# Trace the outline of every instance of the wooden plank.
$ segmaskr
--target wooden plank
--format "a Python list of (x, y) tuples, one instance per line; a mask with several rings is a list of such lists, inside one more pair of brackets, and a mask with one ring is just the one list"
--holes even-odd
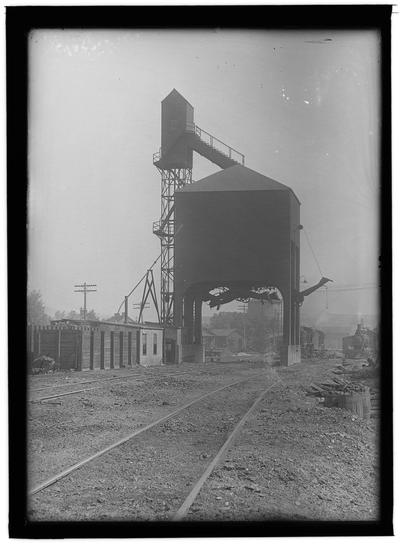
[(94, 355), (93, 369), (99, 369), (100, 367), (101, 355), (101, 342), (100, 344), (101, 338), (100, 331), (96, 329), (94, 332)]
[(122, 331), (120, 331), (119, 336), (119, 367), (122, 368), (124, 367), (124, 362), (123, 358), (124, 352), (124, 332)]
[(128, 332), (128, 350), (127, 348), (128, 354), (128, 358), (127, 363), (128, 361), (128, 366), (131, 366), (132, 364), (132, 331)]
[(63, 369), (76, 369), (77, 363), (77, 336), (79, 332), (75, 330), (67, 330), (63, 329), (60, 330), (61, 334), (60, 343), (60, 364)]
[(109, 352), (110, 358), (110, 369), (113, 369), (114, 367), (114, 331), (111, 331), (110, 334), (110, 348)]
[(89, 365), (89, 369), (92, 370), (93, 370), (94, 362), (94, 332), (92, 329), (90, 332), (90, 348)]
[(90, 365), (90, 331), (85, 329), (81, 332), (82, 347), (81, 348), (81, 369), (89, 369)]
[(105, 367), (105, 332), (103, 331), (101, 331), (100, 348), (100, 369), (104, 369)]
[(55, 330), (50, 330), (46, 329), (41, 332), (41, 354), (48, 356), (56, 360), (58, 356), (58, 332)]
[(59, 364), (61, 361), (61, 329), (59, 329), (58, 332), (58, 339), (57, 356), (57, 360)]
[(110, 335), (109, 331), (104, 331), (104, 369), (109, 369), (110, 367)]

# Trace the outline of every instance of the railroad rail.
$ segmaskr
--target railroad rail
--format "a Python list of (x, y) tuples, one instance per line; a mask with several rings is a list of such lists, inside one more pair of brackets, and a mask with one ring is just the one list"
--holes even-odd
[(71, 387), (77, 385), (90, 384), (98, 382), (104, 382), (122, 379), (123, 378), (135, 376), (141, 376), (141, 373), (137, 373), (133, 374), (129, 374), (119, 377), (115, 377), (103, 379), (95, 379), (84, 381), (70, 382), (72, 383), (57, 384), (49, 385), (38, 388), (28, 390), (31, 392), (37, 392), (49, 389), (67, 387)]
[(223, 458), (228, 449), (232, 445), (235, 438), (242, 428), (248, 419), (258, 406), (267, 392), (273, 388), (277, 384), (283, 382), (279, 379), (262, 392), (256, 399), (248, 410), (234, 428), (223, 445), (197, 482), (195, 484), (183, 503), (173, 517), (171, 521), (179, 521), (184, 519), (206, 481), (217, 465)]
[[(139, 428), (128, 435), (87, 457), (29, 490), (28, 495), (32, 496), (65, 478), (94, 460), (99, 458), (143, 433), (161, 424), (174, 417), (203, 400), (232, 387), (266, 375), (267, 372), (263, 371), (262, 373), (252, 374), (251, 375), (208, 392), (184, 404), (178, 408), (164, 416), (146, 425)], [(232, 432), (222, 449), (226, 450), (251, 413), (255, 409), (265, 393), (281, 380), (275, 383), (267, 388), (257, 399), (246, 413)], [(221, 458), (224, 451), (219, 450), (219, 458)], [(178, 517), (181, 517), (181, 511)]]
[[(49, 513), (66, 521), (74, 518), (91, 520), (99, 517), (121, 515), (121, 520), (137, 521), (159, 519), (166, 521), (198, 520), (215, 512), (217, 520), (230, 510), (230, 516), (242, 507), (241, 488), (259, 492), (252, 484), (259, 485), (248, 471), (250, 466), (247, 438), (260, 433), (260, 426), (268, 428), (269, 405), (265, 404), (265, 416), (257, 412), (269, 392), (279, 385), (287, 385), (274, 370), (265, 369), (219, 387), (194, 398), (167, 414), (135, 430), (125, 429), (126, 436), (101, 449), (104, 444), (98, 443), (90, 455), (81, 451), (80, 462), (69, 459), (67, 468), (53, 467), (50, 478), (30, 490), (32, 513), (37, 510), (40, 520)], [(255, 453), (256, 468), (262, 459), (264, 465), (262, 445)], [(251, 493), (243, 495), (250, 509), (252, 501)], [(250, 385), (229, 391), (230, 387), (238, 386), (251, 381)], [(246, 435), (241, 442), (234, 443), (242, 432)], [(272, 398), (280, 397), (281, 390), (277, 388)], [(258, 507), (267, 505), (260, 499)], [(250, 418), (256, 419), (253, 429)], [(251, 482), (247, 488), (245, 479)]]
[[(133, 374), (128, 374), (122, 375), (118, 377), (114, 376), (110, 378), (102, 379), (92, 379), (85, 381), (76, 381), (68, 383), (58, 384), (53, 384), (37, 388), (29, 389), (30, 392), (38, 392), (44, 390), (61, 387), (70, 387), (75, 385), (90, 384), (88, 383), (103, 382), (117, 380), (135, 375), (140, 376), (155, 376), (160, 377), (170, 375), (171, 371), (166, 371), (156, 370), (157, 374), (152, 366), (151, 370), (144, 369), (142, 370), (138, 370)], [(171, 373), (189, 373), (187, 372), (180, 372), (179, 370), (175, 370)], [(112, 370), (93, 370), (99, 372), (110, 371)], [(117, 367), (114, 371), (118, 371)]]
[[(130, 379), (135, 378), (139, 381), (140, 380), (150, 379), (162, 377), (178, 377), (189, 374), (191, 372), (179, 372), (181, 373), (167, 374), (154, 374), (150, 373), (138, 374), (129, 374), (119, 377), (80, 382), (76, 382), (72, 384), (56, 385), (45, 387), (42, 389), (53, 388), (59, 388), (63, 386), (69, 386), (99, 382), (97, 383), (106, 383), (110, 381), (122, 381), (126, 379)], [(97, 387), (86, 388), (78, 390), (70, 391), (42, 397), (29, 399), (28, 402), (39, 402), (43, 401), (62, 397), (76, 394), (89, 392), (98, 389), (102, 387), (102, 385), (95, 386)], [(34, 392), (33, 390), (30, 392)]]

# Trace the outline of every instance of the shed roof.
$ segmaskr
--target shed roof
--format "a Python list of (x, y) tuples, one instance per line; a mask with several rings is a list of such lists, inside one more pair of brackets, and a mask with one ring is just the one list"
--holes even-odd
[(123, 327), (129, 327), (139, 329), (148, 329), (150, 330), (155, 329), (164, 330), (163, 326), (156, 323), (141, 323), (135, 322), (131, 320), (126, 323), (122, 321), (108, 320), (88, 320), (84, 321), (83, 319), (60, 319), (51, 321), (52, 324), (58, 324), (60, 323), (77, 325), (78, 326), (101, 327), (101, 325), (105, 325)]
[(259, 173), (242, 165), (234, 165), (204, 178), (196, 182), (186, 185), (177, 192), (228, 191), (269, 191), (273, 190), (290, 191), (295, 195), (291, 188), (273, 179)]

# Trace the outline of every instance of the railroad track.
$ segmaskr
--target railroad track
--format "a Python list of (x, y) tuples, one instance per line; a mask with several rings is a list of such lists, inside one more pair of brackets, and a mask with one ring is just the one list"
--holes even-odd
[(55, 389), (82, 385), (86, 384), (101, 383), (101, 384), (94, 387), (87, 388), (50, 395), (37, 398), (32, 398), (27, 401), (31, 402), (35, 402), (35, 403), (43, 401), (92, 391), (101, 388), (103, 384), (112, 381), (123, 381), (127, 379), (131, 380), (133, 377), (139, 381), (142, 380), (158, 378), (169, 378), (178, 377), (190, 374), (192, 375), (191, 372), (185, 371), (186, 372), (156, 374), (148, 372), (143, 373), (127, 374), (122, 376), (103, 379), (92, 380), (67, 384), (55, 385), (43, 387), (39, 389), (33, 389), (29, 392), (35, 392), (50, 389)]
[(56, 384), (49, 385), (37, 388), (31, 389), (30, 388), (30, 392), (37, 392), (50, 389), (66, 387), (72, 387), (78, 385), (89, 384), (99, 382), (105, 382), (120, 379), (123, 377), (131, 377), (135, 375), (139, 376), (143, 374), (137, 372), (134, 374), (130, 374), (122, 375), (118, 377), (112, 376), (114, 377), (103, 379), (93, 379), (85, 381), (76, 381), (68, 383)]
[[(141, 376), (160, 377), (187, 374), (191, 373), (192, 374), (198, 372), (199, 368), (198, 366), (189, 368), (186, 364), (185, 369), (181, 371), (178, 369), (170, 370), (162, 367), (157, 369), (153, 368), (149, 369), (144, 368), (136, 371), (132, 374), (127, 374), (116, 377), (114, 376), (110, 378), (102, 379), (91, 379), (83, 381), (75, 381), (68, 383), (56, 384), (52, 384), (36, 388), (30, 388), (28, 392), (32, 393), (50, 389), (66, 387), (73, 387), (79, 385), (101, 382), (115, 381), (126, 377)], [(211, 363), (207, 363), (207, 371), (214, 370), (218, 370), (218, 367), (221, 367), (221, 364)], [(229, 365), (235, 364), (239, 364), (236, 362), (225, 363)]]
[[(67, 383), (57, 384), (52, 384), (44, 386), (38, 388), (28, 389), (32, 392), (37, 392), (49, 389), (63, 387), (71, 387), (77, 385), (87, 384), (91, 383), (112, 381), (120, 379), (125, 377), (140, 376), (157, 376), (170, 375), (171, 373), (170, 371), (158, 370), (155, 373), (154, 369), (148, 370), (142, 369), (144, 370), (138, 370), (131, 374), (122, 374), (118, 376), (113, 376), (109, 378), (101, 379), (93, 379), (82, 381), (75, 381)], [(184, 371), (174, 370), (171, 374), (178, 373), (188, 373), (187, 371), (183, 372)]]
[(213, 471), (222, 460), (224, 456), (233, 443), (235, 438), (243, 427), (248, 419), (258, 406), (268, 391), (272, 389), (276, 385), (282, 381), (278, 380), (263, 391), (254, 401), (251, 406), (242, 417), (229, 435), (227, 439), (192, 488), (181, 505), (172, 518), (172, 521), (181, 521), (187, 516), (188, 512), (199, 494), (207, 479), (209, 478)]
[[(267, 392), (282, 380), (271, 380), (270, 373), (264, 371), (230, 383), (197, 397), (164, 416), (137, 430), (80, 461), (32, 488), (29, 493), (34, 506), (41, 504), (37, 497), (46, 502), (61, 502), (70, 494), (69, 488), (79, 483), (79, 500), (86, 490), (93, 491), (94, 484), (102, 479), (104, 469), (115, 466), (117, 460), (121, 469), (116, 468), (116, 474), (121, 473), (128, 486), (143, 478), (141, 473), (143, 465), (149, 463), (149, 452), (155, 468), (150, 468), (146, 489), (147, 494), (155, 494), (158, 499), (157, 491), (153, 491), (153, 479), (162, 489), (169, 475), (168, 465), (164, 461), (164, 455), (154, 461), (151, 456), (152, 448), (156, 454), (159, 445), (162, 453), (171, 443), (173, 453), (175, 447), (180, 457), (194, 459), (182, 468), (182, 472), (190, 474), (191, 488), (179, 484), (177, 493), (181, 501), (166, 519), (180, 520), (184, 518), (204, 484), (215, 468), (219, 464), (248, 419), (255, 411)], [(208, 456), (203, 460), (201, 455), (199, 460), (197, 451), (212, 448), (216, 453), (209, 463)], [(133, 465), (130, 459), (128, 467), (133, 479), (126, 481), (127, 458), (134, 458)], [(52, 492), (52, 486), (56, 484), (63, 489), (63, 493)], [(236, 387), (248, 382), (252, 383), (248, 388), (250, 392)], [(101, 458), (101, 465), (89, 464)], [(138, 499), (143, 498), (143, 492), (134, 497)], [(208, 406), (202, 413), (202, 408), (207, 402)], [(200, 419), (198, 426), (197, 432), (195, 421)], [(50, 495), (51, 501), (46, 501), (46, 495)], [(205, 414), (207, 423), (202, 422)], [(267, 387), (263, 382), (269, 379)], [(180, 474), (178, 481), (182, 482)], [(122, 500), (121, 508), (125, 505)]]

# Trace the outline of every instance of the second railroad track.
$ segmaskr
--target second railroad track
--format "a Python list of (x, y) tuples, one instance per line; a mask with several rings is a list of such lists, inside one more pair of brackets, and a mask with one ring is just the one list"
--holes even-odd
[[(128, 435), (79, 461), (34, 487), (29, 492), (32, 509), (44, 517), (47, 506), (55, 517), (65, 515), (65, 503), (82, 514), (72, 514), (72, 519), (85, 515), (83, 519), (91, 519), (87, 507), (94, 494), (108, 497), (106, 512), (111, 514), (120, 507), (119, 517), (144, 520), (162, 519), (181, 519), (185, 517), (194, 499), (209, 475), (222, 458), (251, 413), (255, 411), (263, 396), (277, 383), (276, 376), (266, 371), (230, 383), (202, 394), (158, 419), (133, 431)], [(125, 497), (130, 498), (128, 505), (134, 500), (135, 507), (126, 512)], [(93, 512), (98, 512), (100, 502), (96, 501)]]

